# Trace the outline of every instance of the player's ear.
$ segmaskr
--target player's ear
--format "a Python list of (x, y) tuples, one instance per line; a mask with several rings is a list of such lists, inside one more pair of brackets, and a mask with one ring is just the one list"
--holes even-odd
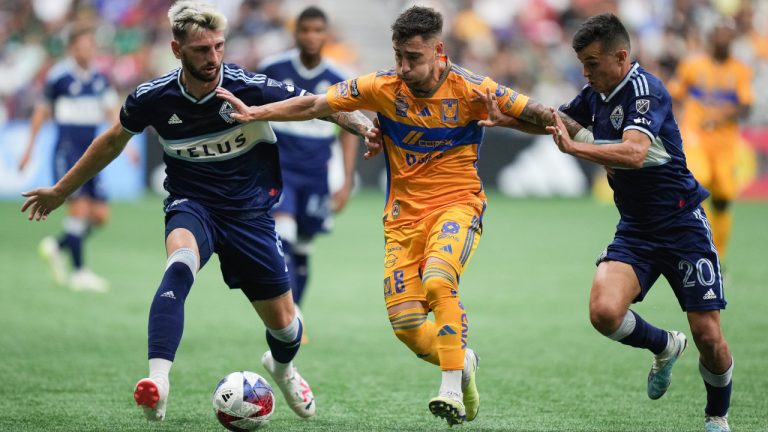
[(175, 57), (175, 58), (180, 59), (181, 57), (181, 51), (180, 53), (181, 48), (181, 44), (176, 39), (172, 39), (171, 41), (171, 45), (172, 51)]
[(623, 64), (628, 61), (629, 57), (629, 52), (624, 49), (620, 49), (616, 51), (615, 55), (617, 59), (619, 64)]
[(444, 44), (442, 41), (438, 40), (435, 45), (435, 49), (436, 55), (438, 59), (442, 57), (444, 54)]

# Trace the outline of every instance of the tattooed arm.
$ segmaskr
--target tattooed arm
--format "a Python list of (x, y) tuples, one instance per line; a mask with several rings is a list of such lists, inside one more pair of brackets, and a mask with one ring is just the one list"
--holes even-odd
[[(488, 119), (480, 121), (479, 125), (485, 127), (502, 126), (516, 129), (526, 133), (537, 134), (548, 134), (546, 127), (554, 124), (554, 118), (550, 108), (529, 98), (521, 113), (517, 118), (509, 116), (501, 112), (496, 101), (496, 96), (487, 90), (485, 94), (475, 89), (474, 91), (476, 95), (473, 101), (480, 101), (485, 103), (489, 114)], [(591, 134), (577, 122), (563, 112), (557, 111), (557, 113), (562, 120), (569, 135), (574, 138), (581, 133), (579, 139)]]
[(354, 111), (352, 112), (335, 112), (325, 117), (320, 117), (321, 120), (332, 122), (337, 124), (345, 130), (353, 134), (365, 137), (367, 132), (373, 128), (374, 128), (373, 122), (359, 111)]
[[(540, 127), (540, 134), (548, 134), (546, 127), (554, 124), (555, 120), (553, 116), (552, 110), (548, 107), (530, 98), (526, 105), (518, 118), (526, 122)], [(560, 111), (556, 111), (559, 117), (561, 118), (566, 130), (571, 137), (575, 137), (584, 127), (564, 113)]]

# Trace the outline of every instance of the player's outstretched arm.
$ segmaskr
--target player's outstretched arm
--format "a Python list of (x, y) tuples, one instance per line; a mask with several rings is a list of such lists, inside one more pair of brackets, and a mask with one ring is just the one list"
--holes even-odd
[(634, 129), (626, 130), (623, 135), (621, 143), (596, 145), (588, 142), (573, 141), (566, 132), (566, 126), (561, 117), (554, 115), (554, 108), (550, 108), (553, 115), (554, 123), (546, 128), (561, 151), (579, 158), (607, 166), (629, 168), (642, 168), (651, 144), (650, 138), (644, 133)]
[[(499, 108), (496, 96), (490, 90), (490, 88), (486, 88), (485, 95), (477, 89), (473, 89), (476, 95), (472, 101), (480, 101), (485, 104), (489, 114), (488, 119), (480, 121), (479, 125), (485, 127), (501, 126), (516, 129), (526, 133), (543, 135), (548, 133), (546, 126), (551, 124), (552, 116), (547, 107), (529, 98), (529, 100), (518, 118), (504, 114)], [(582, 138), (587, 141), (591, 141), (591, 133), (564, 113), (557, 111), (558, 114), (566, 125), (569, 132), (574, 138)]]
[(18, 170), (23, 171), (31, 158), (32, 153), (36, 139), (41, 128), (44, 123), (51, 115), (51, 109), (46, 104), (38, 103), (35, 107), (30, 122), (30, 133), (27, 144), (18, 165)]
[(357, 111), (349, 113), (343, 112), (335, 112), (328, 104), (325, 95), (312, 95), (300, 96), (260, 106), (249, 106), (225, 88), (219, 86), (216, 90), (217, 97), (227, 101), (233, 106), (234, 111), (231, 115), (237, 122), (262, 121), (299, 121), (317, 118), (329, 118), (346, 130), (365, 138), (368, 149), (364, 157), (369, 158), (379, 153), (383, 144), (381, 134), (371, 121), (361, 113)]
[(53, 186), (49, 188), (39, 188), (21, 194), (27, 198), (21, 208), (21, 212), (29, 211), (28, 220), (45, 220), (48, 214), (60, 206), (67, 197), (100, 171), (119, 155), (133, 135), (123, 129), (120, 122), (97, 137), (89, 147), (85, 153), (69, 171)]
[(216, 96), (231, 103), (235, 111), (231, 114), (232, 118), (239, 122), (259, 121), (300, 121), (331, 116), (334, 112), (326, 102), (324, 95), (309, 95), (299, 96), (277, 102), (259, 106), (249, 106), (225, 88), (216, 87)]

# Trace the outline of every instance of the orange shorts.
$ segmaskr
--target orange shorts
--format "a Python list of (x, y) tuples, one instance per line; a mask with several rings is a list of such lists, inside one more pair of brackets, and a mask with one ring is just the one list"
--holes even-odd
[(710, 137), (702, 139), (700, 135), (693, 133), (688, 133), (684, 142), (684, 150), (686, 157), (687, 166), (699, 183), (710, 191), (713, 199), (733, 200), (738, 193), (736, 152), (741, 139), (739, 136), (727, 137)]
[(408, 301), (426, 301), (426, 293), (421, 284), (421, 272), (428, 257), (440, 258), (450, 264), (458, 276), (462, 274), (475, 250), (481, 237), (481, 219), (485, 205), (478, 207), (462, 204), (458, 204), (441, 208), (427, 215), (416, 223), (404, 226), (388, 227), (385, 222), (384, 293), (387, 308)]

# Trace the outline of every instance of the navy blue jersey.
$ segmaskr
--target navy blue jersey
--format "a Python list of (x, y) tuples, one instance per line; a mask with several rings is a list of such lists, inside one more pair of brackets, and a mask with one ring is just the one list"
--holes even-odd
[[(126, 100), (120, 115), (122, 126), (135, 135), (149, 125), (155, 128), (163, 145), (166, 174), (165, 189), (174, 196), (190, 198), (216, 211), (259, 213), (270, 209), (278, 199), (282, 186), (276, 138), (268, 122), (256, 121), (239, 125), (230, 115), (233, 111), (231, 104), (216, 97), (214, 91), (199, 100), (187, 93), (181, 81), (181, 68), (141, 85)], [(227, 89), (250, 106), (280, 101), (304, 94), (304, 90), (269, 78), (264, 75), (250, 73), (236, 65), (224, 64), (221, 71), (219, 85)]]
[(43, 90), (45, 99), (49, 105), (58, 130), (58, 146), (66, 149), (66, 153), (78, 158), (82, 155), (95, 137), (97, 128), (107, 120), (107, 113), (117, 105), (117, 96), (105, 75), (93, 69), (83, 70), (73, 59), (68, 58), (54, 65), (47, 75)]
[(654, 231), (675, 225), (678, 219), (690, 213), (708, 196), (708, 192), (698, 183), (688, 169), (682, 147), (681, 135), (673, 115), (671, 97), (659, 79), (649, 73), (635, 63), (626, 76), (609, 95), (598, 93), (587, 86), (569, 103), (559, 109), (584, 126), (592, 129), (596, 144), (621, 143), (624, 131), (634, 129), (646, 134), (652, 142), (642, 168), (636, 169), (614, 167), (614, 174), (607, 177), (614, 192), (614, 200), (621, 216), (618, 227), (619, 231)]
[[(320, 181), (327, 181), (327, 164), (331, 154), (331, 146), (335, 141), (340, 129), (335, 124), (317, 119), (308, 121), (296, 122), (273, 122), (272, 125), (277, 136), (280, 153), (281, 165), (283, 170), (306, 177), (310, 176)], [(266, 59), (259, 68), (260, 72), (270, 77), (302, 88), (309, 92), (320, 95), (325, 94), (328, 87), (345, 79), (344, 74), (324, 59), (314, 68), (308, 69), (300, 62), (298, 50), (292, 50), (286, 53)]]

